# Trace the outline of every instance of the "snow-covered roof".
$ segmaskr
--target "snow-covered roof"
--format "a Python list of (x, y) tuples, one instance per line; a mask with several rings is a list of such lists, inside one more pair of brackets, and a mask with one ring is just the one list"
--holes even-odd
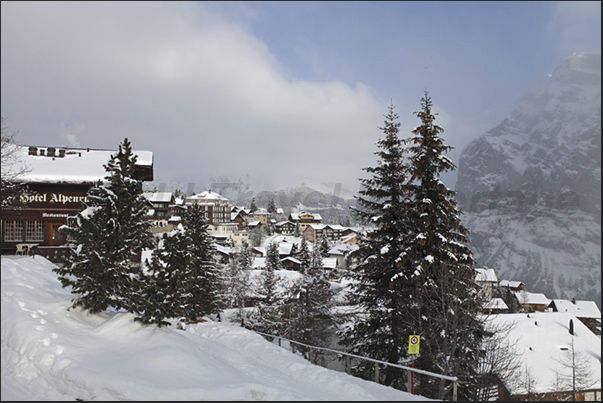
[(159, 202), (170, 203), (172, 199), (172, 192), (145, 192), (143, 194), (146, 199), (152, 202)]
[[(543, 393), (554, 391), (558, 372), (564, 375), (571, 374), (571, 369), (566, 367), (561, 364), (571, 349), (571, 344), (573, 339), (575, 351), (580, 352), (592, 374), (593, 388), (601, 389), (601, 340), (573, 315), (568, 312), (536, 312), (528, 314), (506, 314), (490, 315), (489, 320), (495, 325), (515, 324), (509, 334), (509, 340), (511, 345), (515, 346), (516, 353), (521, 355), (522, 368), (527, 368), (534, 382), (532, 392)], [(527, 393), (524, 382), (519, 382), (515, 385), (506, 385), (512, 394), (523, 394)], [(575, 337), (569, 334), (569, 320), (573, 321)]]
[(594, 301), (575, 300), (575, 303), (569, 300), (557, 299), (553, 299), (553, 302), (558, 312), (568, 312), (574, 315), (579, 318), (601, 318), (601, 313), (598, 307)]
[(509, 309), (505, 302), (500, 298), (491, 298), (484, 304), (484, 308), (487, 309), (491, 309), (504, 310)]
[(313, 217), (313, 220), (321, 221), (322, 219), (321, 215), (317, 213), (300, 212), (298, 213), (292, 213), (290, 214), (290, 218), (295, 221), (299, 221), (301, 215), (308, 215)]
[(503, 280), (500, 281), (500, 286), (503, 287), (513, 288), (517, 288), (523, 285), (523, 282), (519, 281)]
[(334, 246), (328, 251), (329, 256), (330, 255), (343, 255), (348, 252), (350, 252), (359, 248), (359, 246), (355, 244), (338, 244)]
[(552, 300), (548, 298), (542, 293), (533, 293), (525, 291), (515, 292), (515, 295), (518, 302), (522, 304), (524, 303), (528, 304), (543, 305), (549, 305)]
[(328, 269), (336, 269), (337, 267), (337, 259), (335, 258), (322, 258), (323, 268)]
[(287, 261), (285, 260), (291, 261), (297, 264), (301, 264), (301, 261), (291, 256), (288, 256), (280, 260), (283, 261)]
[[(22, 182), (33, 183), (83, 183), (92, 184), (105, 179), (108, 174), (104, 167), (109, 161), (112, 154), (117, 154), (117, 150), (97, 150), (82, 148), (54, 147), (56, 152), (54, 157), (47, 155), (49, 147), (37, 147), (36, 155), (29, 155), (29, 146), (18, 146), (18, 154), (29, 170), (17, 179)], [(153, 155), (152, 151), (133, 150), (133, 154), (138, 156), (136, 165), (142, 167), (153, 167)], [(64, 155), (59, 154), (59, 150), (64, 150)], [(42, 149), (45, 155), (40, 155)]]
[(253, 257), (251, 266), (253, 269), (264, 268), (266, 264), (266, 257)]
[(498, 282), (498, 280), (495, 272), (494, 269), (486, 268), (476, 268), (476, 281), (479, 282), (490, 282), (494, 283)]
[(211, 203), (217, 201), (224, 201), (229, 202), (229, 199), (215, 192), (210, 190), (206, 191), (203, 191), (197, 194), (190, 196), (186, 198), (187, 202), (198, 201), (207, 203)]

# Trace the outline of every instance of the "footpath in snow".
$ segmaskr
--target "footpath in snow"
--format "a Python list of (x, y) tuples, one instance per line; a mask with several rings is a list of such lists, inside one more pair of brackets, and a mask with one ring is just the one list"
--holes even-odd
[(314, 365), (248, 330), (224, 323), (209, 322), (188, 326), (186, 332), (169, 327), (144, 326), (135, 322), (132, 314), (109, 312), (99, 315), (90, 315), (78, 309), (67, 310), (73, 297), (67, 289), (63, 289), (52, 270), (54, 264), (40, 256), (1, 256), (1, 358), (1, 400), (193, 400), (428, 400), (410, 394)]

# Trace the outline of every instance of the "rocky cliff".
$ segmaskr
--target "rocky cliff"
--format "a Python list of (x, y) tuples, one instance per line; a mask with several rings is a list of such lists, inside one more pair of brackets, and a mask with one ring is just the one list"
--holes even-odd
[(496, 269), (499, 278), (525, 281), (530, 291), (543, 292), (550, 298), (562, 298), (593, 299), (601, 306), (601, 54), (574, 54), (571, 58), (565, 59), (555, 71), (520, 100), (510, 115), (497, 126), (465, 147), (460, 156), (457, 187), (459, 206), (466, 212), (462, 219), (471, 232), (471, 246), (479, 265)]

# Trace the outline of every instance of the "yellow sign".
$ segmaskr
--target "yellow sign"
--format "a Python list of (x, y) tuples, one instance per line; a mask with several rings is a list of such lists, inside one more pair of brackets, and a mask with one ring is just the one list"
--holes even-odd
[(420, 336), (418, 335), (411, 335), (409, 338), (409, 345), (408, 354), (419, 354), (420, 346)]

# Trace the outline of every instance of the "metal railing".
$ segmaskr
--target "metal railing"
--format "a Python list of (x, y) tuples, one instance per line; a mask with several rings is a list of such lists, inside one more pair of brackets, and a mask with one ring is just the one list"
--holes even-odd
[(415, 368), (387, 362), (332, 349), (324, 347), (313, 346), (279, 336), (255, 331), (257, 333), (263, 336), (278, 340), (279, 347), (282, 347), (281, 340), (288, 341), (293, 353), (295, 353), (295, 345), (303, 346), (309, 349), (310, 362), (312, 362), (313, 350), (324, 351), (324, 367), (328, 369), (327, 352), (331, 352), (337, 355), (346, 357), (346, 373), (351, 374), (351, 358), (356, 358), (376, 363), (375, 364), (375, 382), (379, 384), (379, 364), (389, 366), (420, 374), (434, 377), (450, 381), (453, 383), (453, 401), (457, 401), (458, 389), (458, 378), (456, 377), (439, 374)]

